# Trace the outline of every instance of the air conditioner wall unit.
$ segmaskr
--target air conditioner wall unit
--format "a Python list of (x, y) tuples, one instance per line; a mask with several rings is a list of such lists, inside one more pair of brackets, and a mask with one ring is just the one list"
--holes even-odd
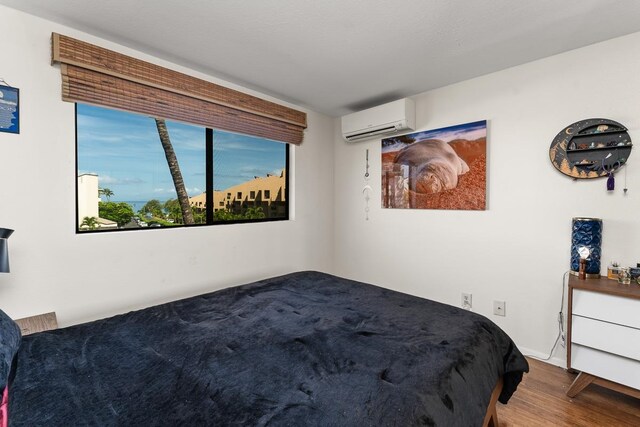
[(342, 130), (343, 138), (347, 141), (355, 141), (367, 139), (380, 135), (387, 135), (402, 131), (410, 131), (415, 129), (415, 104), (410, 98), (405, 98), (358, 112), (349, 114), (342, 117)]

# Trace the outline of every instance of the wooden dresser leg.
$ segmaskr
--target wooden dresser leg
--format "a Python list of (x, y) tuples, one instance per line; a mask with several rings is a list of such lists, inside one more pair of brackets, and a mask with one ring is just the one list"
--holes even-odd
[(586, 387), (594, 381), (595, 377), (587, 373), (581, 372), (576, 378), (566, 393), (567, 396), (573, 398), (579, 393)]

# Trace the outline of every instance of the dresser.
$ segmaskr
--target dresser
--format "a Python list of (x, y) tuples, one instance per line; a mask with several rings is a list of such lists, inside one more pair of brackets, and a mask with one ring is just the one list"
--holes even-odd
[(581, 280), (570, 274), (568, 296), (568, 331), (567, 368), (581, 372), (567, 392), (568, 397), (574, 397), (587, 386), (593, 383), (640, 398), (640, 288), (637, 284), (623, 285), (606, 278)]

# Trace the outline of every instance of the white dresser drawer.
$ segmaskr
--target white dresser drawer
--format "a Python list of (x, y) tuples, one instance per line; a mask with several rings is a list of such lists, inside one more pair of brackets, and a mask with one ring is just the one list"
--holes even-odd
[(572, 343), (579, 344), (640, 361), (640, 329), (628, 327), (574, 315), (572, 318)]
[(606, 321), (640, 329), (640, 300), (578, 289), (574, 289), (573, 293), (572, 314)]
[(571, 348), (571, 364), (572, 368), (621, 384), (640, 390), (640, 362), (630, 359), (582, 346), (574, 343)]

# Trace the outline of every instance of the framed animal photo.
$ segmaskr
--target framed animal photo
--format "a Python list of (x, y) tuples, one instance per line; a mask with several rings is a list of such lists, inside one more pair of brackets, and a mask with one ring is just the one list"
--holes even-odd
[(382, 208), (403, 209), (482, 210), (486, 210), (486, 149), (487, 121), (480, 121), (382, 139)]

